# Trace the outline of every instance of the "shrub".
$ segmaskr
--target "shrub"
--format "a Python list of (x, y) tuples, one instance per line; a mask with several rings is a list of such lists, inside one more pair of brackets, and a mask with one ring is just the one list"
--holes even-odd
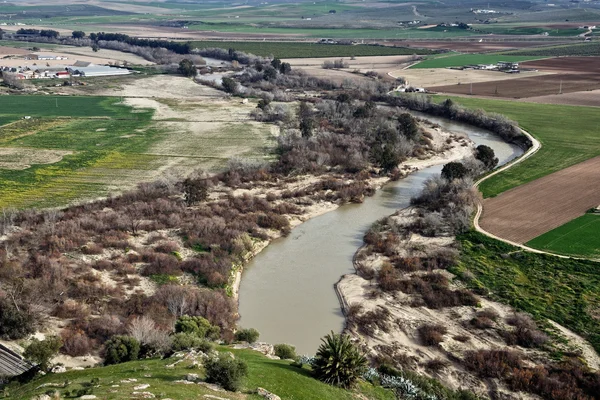
[(429, 371), (434, 372), (439, 372), (443, 370), (449, 366), (449, 364), (447, 361), (437, 358), (435, 359), (428, 360), (425, 364), (425, 368)]
[(83, 356), (91, 353), (92, 349), (92, 343), (88, 336), (83, 331), (78, 329), (76, 330), (67, 328), (61, 332), (61, 336), (63, 344), (61, 351), (63, 353), (75, 357), (79, 356)]
[(435, 325), (425, 324), (418, 328), (418, 330), (422, 343), (426, 346), (435, 346), (443, 341), (443, 335), (447, 333), (447, 329), (441, 325)]
[(479, 350), (477, 351), (466, 351), (464, 357), (464, 365), (470, 370), (482, 377), (497, 378), (501, 378), (507, 376), (515, 368), (519, 368), (521, 364), (520, 358), (517, 353), (505, 350)]
[(361, 354), (359, 350), (350, 340), (349, 336), (342, 334), (336, 334), (332, 332), (323, 338), (312, 365), (314, 373), (317, 379), (329, 384), (346, 388), (351, 387), (360, 376), (365, 372), (367, 365), (367, 359)]
[(50, 361), (58, 352), (62, 345), (62, 342), (60, 338), (55, 336), (51, 336), (42, 341), (35, 338), (32, 341), (26, 348), (23, 354), (24, 358), (33, 362), (43, 371), (48, 370)]
[(193, 334), (200, 338), (205, 338), (211, 340), (217, 340), (220, 336), (220, 328), (211, 324), (207, 319), (200, 316), (186, 316), (188, 315), (178, 318), (175, 324), (175, 332), (180, 332)]
[(104, 355), (105, 361), (105, 365), (117, 364), (130, 361), (137, 360), (140, 352), (140, 342), (136, 339), (130, 336), (117, 335), (113, 337), (105, 343)]
[(180, 332), (173, 335), (172, 340), (172, 351), (181, 351), (195, 349), (199, 350), (205, 353), (209, 352), (214, 348), (213, 344), (205, 339), (201, 338), (196, 335), (192, 333), (188, 333)]
[(461, 179), (467, 176), (468, 172), (467, 168), (463, 164), (459, 162), (451, 162), (446, 164), (445, 164), (442, 170), (441, 175), (445, 180), (451, 181), (457, 179)]
[(33, 314), (29, 313), (26, 307), (17, 308), (13, 303), (4, 298), (0, 298), (0, 338), (9, 340), (20, 339), (35, 331), (35, 319)]
[(287, 344), (276, 344), (274, 347), (274, 351), (276, 356), (282, 359), (295, 359), (296, 357), (296, 351), (294, 346)]
[(494, 150), (488, 146), (484, 145), (478, 145), (475, 151), (475, 158), (483, 163), (488, 170), (494, 169), (497, 165), (499, 161), (495, 156)]
[(235, 334), (235, 337), (236, 341), (242, 342), (253, 343), (257, 341), (259, 337), (260, 333), (255, 329), (253, 328), (249, 328), (247, 329), (242, 329), (238, 330)]
[(235, 359), (232, 353), (222, 353), (216, 358), (209, 359), (205, 363), (206, 381), (210, 383), (215, 383), (230, 391), (236, 391), (240, 389), (242, 380), (247, 374), (248, 370), (247, 365), (243, 360)]

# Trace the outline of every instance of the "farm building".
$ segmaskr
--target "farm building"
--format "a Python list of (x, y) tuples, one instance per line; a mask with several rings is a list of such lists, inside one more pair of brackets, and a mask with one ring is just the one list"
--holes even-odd
[(88, 77), (113, 76), (120, 75), (127, 75), (131, 73), (128, 69), (106, 66), (91, 65), (86, 67), (78, 67), (74, 66), (68, 67), (68, 71), (75, 76)]
[(499, 61), (497, 64), (498, 69), (501, 70), (517, 70), (519, 67), (519, 63), (517, 62), (511, 62)]
[(0, 376), (17, 376), (22, 374), (30, 370), (33, 366), (19, 355), (8, 348), (0, 344)]

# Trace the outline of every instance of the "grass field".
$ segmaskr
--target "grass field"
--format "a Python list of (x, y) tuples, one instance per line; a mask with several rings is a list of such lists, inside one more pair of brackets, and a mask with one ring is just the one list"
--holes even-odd
[(600, 257), (600, 214), (588, 213), (538, 237), (526, 243), (530, 247), (561, 254), (592, 258), (596, 258)]
[(119, 100), (114, 98), (96, 97), (36, 96), (0, 96), (0, 121), (12, 121), (17, 120), (25, 116), (38, 117), (100, 117), (123, 118), (134, 118), (130, 113), (130, 109), (117, 104)]
[(441, 56), (428, 59), (412, 66), (413, 69), (458, 67), (467, 65), (478, 64), (495, 64), (500, 61), (515, 62), (520, 62), (535, 59), (540, 57), (528, 56), (517, 56), (493, 54), (456, 54), (458, 55)]
[[(242, 106), (238, 101), (224, 101), (212, 98), (168, 102), (164, 99), (151, 100), (166, 109), (170, 116), (157, 120), (142, 100), (142, 105), (132, 104), (135, 108), (121, 104), (121, 98), (107, 97), (0, 96), (0, 122), (9, 123), (0, 128), (0, 207), (13, 207), (17, 208), (65, 206), (70, 203), (102, 197), (135, 187), (139, 182), (154, 180), (164, 171), (172, 170), (182, 174), (199, 169), (212, 172), (221, 171), (233, 156), (265, 159), (271, 156), (275, 141), (270, 126), (250, 120), (247, 115), (253, 106)], [(182, 78), (161, 76), (129, 81), (128, 85), (163, 85), (165, 79), (171, 84), (193, 93), (197, 85)], [(25, 114), (32, 118), (24, 119)]]
[[(165, 365), (173, 363), (173, 359), (160, 360), (156, 359), (130, 362), (106, 367), (80, 371), (72, 371), (61, 374), (49, 374), (20, 387), (10, 387), (6, 389), (11, 399), (20, 400), (28, 400), (37, 395), (47, 392), (50, 387), (39, 387), (44, 384), (53, 383), (60, 385), (58, 389), (63, 395), (67, 391), (75, 391), (90, 385), (91, 379), (98, 378), (99, 382), (92, 389), (92, 394), (101, 399), (119, 400), (132, 398), (135, 385), (149, 384), (149, 388), (136, 391), (153, 393), (158, 398), (186, 399), (193, 398), (202, 398), (206, 394), (226, 399), (262, 399), (263, 397), (251, 393), (260, 386), (278, 395), (283, 399), (323, 400), (346, 399), (391, 400), (395, 398), (392, 392), (363, 382), (351, 391), (332, 387), (313, 378), (307, 369), (301, 369), (290, 366), (290, 361), (271, 360), (254, 351), (220, 348), (219, 351), (232, 351), (236, 357), (246, 361), (249, 373), (241, 393), (217, 392), (200, 385), (187, 385), (175, 381), (184, 380), (187, 374), (194, 373), (204, 377), (204, 369), (189, 369), (190, 361), (183, 362), (168, 370)], [(136, 382), (124, 383), (120, 380), (135, 378)], [(65, 382), (69, 382), (66, 387), (61, 387)], [(111, 385), (119, 385), (114, 389)]]
[[(461, 97), (453, 100), (464, 106), (502, 114), (518, 122), (521, 127), (533, 135), (542, 143), (542, 147), (534, 156), (483, 182), (480, 188), (485, 197), (491, 197), (512, 188), (594, 157), (600, 155), (600, 133), (596, 128), (600, 122), (600, 114), (597, 108), (591, 107), (556, 105), (529, 103)], [(443, 97), (435, 97), (439, 100)]]
[(370, 56), (402, 55), (421, 54), (431, 54), (436, 52), (432, 50), (400, 47), (392, 47), (361, 45), (343, 45), (323, 44), (300, 42), (233, 42), (211, 41), (196, 41), (192, 43), (194, 47), (201, 48), (208, 48), (212, 47), (229, 49), (230, 48), (261, 56), (274, 56), (278, 58), (300, 58), (333, 57)]
[[(559, 258), (554, 256), (531, 253), (487, 237), (477, 232), (471, 232), (458, 237), (461, 244), (461, 258), (458, 266), (452, 268), (451, 272), (463, 277), (470, 287), (489, 290), (489, 295), (522, 311), (528, 312), (540, 319), (548, 318), (576, 332), (589, 340), (596, 350), (600, 352), (600, 325), (598, 321), (600, 310), (600, 264), (590, 261)], [(469, 278), (470, 273), (475, 278)]]

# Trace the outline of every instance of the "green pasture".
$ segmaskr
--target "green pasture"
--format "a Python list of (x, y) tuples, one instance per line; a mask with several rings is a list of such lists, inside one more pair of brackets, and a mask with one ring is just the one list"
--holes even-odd
[(528, 252), (473, 231), (458, 237), (461, 244), (461, 256), (459, 264), (450, 270), (474, 288), (494, 299), (510, 305), (518, 310), (530, 313), (539, 320), (550, 319), (588, 339), (596, 351), (600, 351), (600, 326), (596, 318), (600, 301), (600, 264), (592, 261), (578, 260)]
[[(536, 154), (524, 161), (492, 177), (482, 183), (480, 189), (485, 197), (492, 197), (507, 190), (576, 164), (596, 156), (600, 155), (600, 132), (597, 128), (600, 124), (600, 114), (596, 107), (588, 107), (527, 103), (499, 100), (482, 99), (478, 98), (454, 97), (453, 101), (466, 107), (502, 114), (513, 120), (518, 122), (521, 127), (536, 137), (541, 142), (542, 147)], [(447, 97), (435, 96), (438, 101)]]
[(393, 47), (362, 45), (350, 45), (324, 44), (300, 42), (233, 42), (211, 41), (196, 41), (191, 44), (197, 48), (218, 48), (233, 49), (261, 56), (274, 56), (278, 58), (303, 58), (326, 57), (376, 56), (425, 54), (431, 54), (435, 52), (431, 50), (402, 47)]
[[(323, 400), (354, 399), (358, 398), (370, 400), (391, 400), (396, 398), (392, 392), (365, 382), (361, 382), (351, 390), (340, 389), (326, 384), (314, 379), (307, 368), (297, 368), (290, 365), (290, 361), (272, 360), (257, 352), (250, 350), (237, 350), (221, 347), (218, 351), (230, 351), (248, 364), (248, 376), (245, 380), (242, 393), (216, 392), (204, 386), (198, 385), (187, 385), (177, 381), (185, 380), (187, 374), (194, 373), (204, 378), (204, 368), (190, 369), (191, 361), (185, 361), (167, 370), (166, 365), (173, 363), (175, 359), (150, 359), (78, 371), (71, 371), (61, 374), (48, 374), (22, 386), (12, 385), (5, 389), (11, 399), (24, 400), (46, 393), (50, 389), (55, 389), (63, 394), (67, 391), (75, 391), (90, 386), (91, 379), (98, 378), (97, 382), (92, 389), (92, 394), (102, 399), (113, 400), (131, 399), (135, 385), (150, 384), (148, 388), (142, 391), (152, 393), (158, 398), (169, 398), (178, 399), (201, 398), (206, 394), (214, 398), (258, 400), (264, 398), (253, 393), (257, 387), (262, 387), (278, 395), (283, 399)], [(136, 382), (121, 382), (133, 378)]]
[(461, 67), (461, 66), (479, 64), (495, 64), (500, 61), (513, 62), (521, 62), (539, 58), (534, 56), (519, 56), (495, 54), (454, 54), (452, 55), (435, 57), (430, 59), (427, 59), (412, 66), (413, 69), (436, 68)]
[(94, 97), (42, 96), (17, 96), (7, 95), (5, 96), (0, 96), (0, 120), (15, 120), (26, 116), (37, 117), (73, 117), (75, 118), (90, 117), (132, 118), (129, 108), (118, 104), (120, 99), (101, 97)]
[(531, 247), (555, 253), (591, 258), (596, 258), (600, 257), (600, 214), (594, 213), (588, 213), (548, 232), (528, 242), (527, 245)]

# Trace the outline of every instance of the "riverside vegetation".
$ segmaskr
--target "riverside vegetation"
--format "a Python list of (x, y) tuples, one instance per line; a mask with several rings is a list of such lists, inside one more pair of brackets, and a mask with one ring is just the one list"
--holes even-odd
[[(518, 251), (513, 247), (471, 231), (470, 217), (477, 202), (477, 191), (473, 188), (471, 178), (496, 165), (467, 159), (445, 165), (441, 177), (428, 180), (421, 194), (412, 200), (413, 206), (375, 224), (364, 238), (365, 246), (357, 253), (355, 264), (359, 276), (364, 280), (362, 302), (351, 303), (347, 309), (347, 329), (362, 338), (365, 346), (375, 351), (377, 362), (405, 370), (417, 371), (446, 380), (450, 376), (440, 373), (454, 363), (452, 367), (483, 381), (472, 388), (493, 398), (503, 391), (521, 391), (553, 399), (597, 399), (600, 387), (600, 374), (594, 371), (594, 359), (581, 356), (547, 320), (553, 320), (582, 335), (598, 350), (598, 344), (593, 311), (597, 302), (595, 264), (590, 261), (566, 259)], [(397, 329), (432, 349), (426, 357), (419, 356), (423, 350), (406, 352), (407, 341), (394, 342)], [(493, 303), (484, 302), (488, 308), (482, 308), (483, 299), (478, 296), (488, 296), (529, 314), (509, 313), (501, 317)], [(343, 279), (338, 285), (343, 295), (350, 292), (354, 286)], [(488, 151), (477, 151), (475, 156), (493, 160)], [(442, 325), (425, 322), (433, 315), (433, 320), (449, 319)], [(499, 385), (482, 384), (489, 378), (498, 379)], [(420, 313), (421, 306), (428, 309), (427, 313)], [(415, 241), (415, 235), (424, 239)]]
[[(278, 147), (278, 160), (272, 165), (234, 161), (227, 172), (211, 177), (203, 175), (178, 182), (168, 180), (142, 185), (136, 190), (119, 196), (58, 211), (3, 212), (2, 231), (8, 234), (2, 254), (3, 310), (2, 336), (17, 339), (37, 330), (42, 317), (49, 314), (69, 322), (62, 333), (63, 351), (75, 355), (103, 349), (126, 348), (119, 361), (136, 358), (141, 350), (126, 335), (134, 322), (142, 315), (182, 348), (206, 345), (178, 332), (170, 335), (172, 325), (183, 316), (204, 317), (210, 326), (218, 327), (220, 339), (226, 343), (235, 340), (236, 305), (232, 300), (231, 276), (237, 266), (243, 264), (263, 242), (288, 232), (291, 221), (298, 220), (311, 205), (320, 202), (359, 201), (374, 190), (371, 179), (381, 173), (399, 178), (398, 164), (407, 156), (428, 157), (431, 153), (429, 140), (412, 117), (398, 112), (394, 107), (403, 106), (467, 120), (490, 129), (526, 146), (520, 133), (509, 120), (458, 108), (451, 102), (438, 105), (421, 96), (391, 97), (386, 95), (389, 85), (374, 79), (366, 86), (341, 87), (330, 82), (307, 77), (280, 64), (249, 57), (252, 67), (235, 79), (232, 90), (242, 85), (262, 99), (254, 118), (281, 123), (283, 130)], [(281, 104), (273, 105), (265, 91), (272, 88), (313, 89), (324, 91), (324, 98), (301, 102), (296, 112)], [(406, 376), (385, 362), (380, 364), (380, 375), (373, 381), (407, 388)], [(467, 393), (453, 393), (428, 380), (422, 380), (419, 390), (437, 398), (473, 398)], [(473, 297), (449, 291), (448, 299), (459, 304), (476, 301)], [(443, 216), (456, 221), (457, 230), (465, 225), (465, 210)], [(161, 284), (154, 290), (149, 288), (150, 279)], [(445, 283), (433, 280), (430, 284), (444, 287)], [(376, 100), (393, 107), (377, 107)], [(183, 284), (190, 275), (195, 284)], [(306, 173), (318, 178), (306, 180)]]

